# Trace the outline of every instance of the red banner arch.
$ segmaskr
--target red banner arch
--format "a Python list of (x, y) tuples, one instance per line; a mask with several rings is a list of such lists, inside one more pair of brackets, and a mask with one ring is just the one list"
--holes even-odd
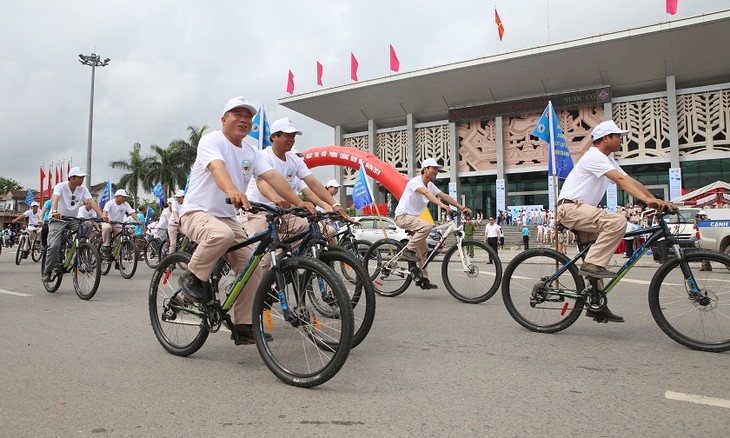
[(409, 179), (400, 173), (391, 165), (381, 160), (374, 155), (351, 147), (345, 147), (332, 145), (313, 148), (304, 151), (304, 160), (309, 168), (327, 165), (335, 165), (359, 169), (362, 161), (364, 164), (366, 174), (377, 181), (399, 200)]

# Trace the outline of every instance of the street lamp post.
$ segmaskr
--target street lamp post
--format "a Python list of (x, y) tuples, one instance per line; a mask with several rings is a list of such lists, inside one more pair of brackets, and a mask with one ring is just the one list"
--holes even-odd
[(90, 55), (79, 54), (79, 62), (92, 68), (91, 82), (90, 101), (89, 119), (87, 152), (86, 173), (87, 173), (86, 182), (87, 187), (91, 187), (91, 170), (92, 148), (93, 109), (94, 99), (95, 75), (95, 67), (104, 67), (108, 65), (111, 59), (107, 58), (102, 61), (99, 55), (93, 53)]

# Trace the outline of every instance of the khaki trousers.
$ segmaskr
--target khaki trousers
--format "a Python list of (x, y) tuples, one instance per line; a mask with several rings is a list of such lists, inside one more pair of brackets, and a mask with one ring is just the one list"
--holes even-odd
[(401, 214), (395, 218), (396, 224), (402, 228), (413, 232), (414, 234), (405, 247), (409, 250), (415, 251), (418, 259), (418, 265), (424, 278), (428, 278), (428, 272), (423, 267), (425, 263), (428, 249), (426, 240), (433, 227), (432, 225), (413, 215)]
[(586, 256), (585, 262), (606, 268), (625, 234), (627, 221), (624, 215), (597, 208), (591, 205), (577, 201), (576, 203), (564, 203), (558, 207), (556, 218), (562, 225), (571, 230), (580, 232), (580, 238), (584, 243), (595, 239), (595, 243), (590, 248)]

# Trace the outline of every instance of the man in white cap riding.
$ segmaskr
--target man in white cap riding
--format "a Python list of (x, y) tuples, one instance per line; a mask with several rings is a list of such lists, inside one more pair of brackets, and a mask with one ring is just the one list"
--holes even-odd
[(168, 220), (167, 230), (169, 241), (169, 253), (171, 254), (176, 251), (177, 238), (180, 221), (180, 211), (184, 201), (185, 195), (185, 190), (177, 190), (175, 194), (173, 202), (170, 205), (170, 214)]
[[(624, 215), (596, 207), (604, 195), (611, 180), (636, 199), (660, 210), (673, 209), (675, 205), (656, 198), (639, 182), (627, 174), (610, 155), (620, 150), (622, 138), (630, 131), (620, 129), (614, 121), (604, 121), (596, 126), (592, 132), (593, 145), (581, 158), (567, 177), (561, 189), (557, 203), (557, 221), (567, 228), (579, 233), (582, 242), (595, 241), (588, 252), (580, 269), (581, 275), (594, 278), (613, 278), (616, 274), (606, 268), (626, 231), (627, 223)], [(598, 311), (588, 311), (587, 316), (600, 320), (623, 322), (623, 318), (611, 312), (606, 305)]]
[(29, 246), (28, 248), (19, 248), (18, 250), (28, 251), (30, 247), (37, 237), (37, 231), (42, 224), (43, 223), (38, 202), (33, 201), (30, 206), (30, 209), (21, 214), (11, 222), (16, 223), (20, 220), (27, 218), (27, 229), (29, 238), (27, 242)]
[[(101, 217), (106, 222), (102, 224), (102, 235), (103, 243), (102, 250), (106, 256), (110, 253), (110, 235), (114, 232), (115, 234), (120, 232), (123, 226), (118, 223), (123, 223), (130, 217), (141, 225), (142, 224), (137, 217), (134, 209), (127, 203), (128, 193), (123, 189), (119, 189), (114, 193), (114, 197), (105, 203)], [(118, 222), (112, 225), (108, 222)]]
[(427, 248), (426, 239), (434, 226), (418, 217), (427, 206), (429, 201), (434, 203), (448, 213), (452, 212), (448, 204), (471, 216), (471, 209), (461, 205), (447, 194), (442, 191), (433, 183), (442, 167), (433, 157), (423, 160), (421, 167), (421, 175), (414, 177), (408, 182), (395, 210), (396, 224), (401, 227), (414, 233), (413, 237), (409, 241), (402, 256), (404, 260), (418, 263), (422, 276), (422, 280), (415, 283), (423, 289), (436, 289), (438, 286), (430, 282), (427, 271), (422, 267), (426, 260)]

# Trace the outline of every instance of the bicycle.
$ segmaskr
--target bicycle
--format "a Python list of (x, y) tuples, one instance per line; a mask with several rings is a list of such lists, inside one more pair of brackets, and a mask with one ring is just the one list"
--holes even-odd
[[(371, 242), (364, 240), (358, 240), (352, 230), (352, 226), (361, 226), (358, 224), (347, 223), (342, 225), (341, 230), (334, 236), (337, 241), (337, 245), (343, 248), (355, 256), (360, 262), (364, 266), (365, 255), (367, 251), (371, 246)], [(341, 274), (349, 281), (354, 281), (349, 269), (342, 264)]]
[[(638, 247), (613, 278), (602, 288), (598, 279), (590, 278), (587, 287), (575, 263), (583, 259), (594, 242), (581, 242), (576, 233), (579, 252), (573, 259), (552, 249), (543, 248), (524, 251), (512, 260), (506, 268), (502, 291), (503, 300), (509, 313), (520, 325), (535, 332), (552, 333), (566, 329), (576, 321), (586, 306), (592, 312), (600, 311), (607, 303), (606, 295), (611, 291), (653, 244), (664, 237), (677, 256), (660, 267), (653, 276), (648, 291), (649, 306), (655, 322), (671, 339), (691, 349), (715, 352), (730, 350), (730, 321), (727, 302), (721, 303), (721, 297), (728, 294), (726, 285), (730, 277), (728, 270), (700, 271), (703, 261), (718, 263), (730, 269), (730, 257), (723, 254), (698, 250), (685, 253), (663, 219), (665, 213), (659, 213), (659, 224), (648, 228), (627, 233), (627, 237), (650, 234), (649, 238)], [(601, 315), (593, 318), (598, 322), (607, 322)]]
[[(496, 252), (489, 246), (481, 242), (464, 239), (463, 230), (459, 213), (453, 211), (451, 221), (437, 227), (442, 233), (440, 239), (428, 254), (423, 268), (427, 267), (441, 251), (448, 237), (453, 234), (457, 241), (444, 253), (441, 269), (441, 276), (448, 291), (454, 298), (465, 303), (481, 303), (492, 297), (499, 287), (502, 277), (502, 269), (501, 262)], [(366, 253), (364, 261), (368, 274), (374, 283), (376, 293), (383, 296), (392, 297), (402, 294), (415, 279), (418, 283), (423, 278), (422, 273), (415, 262), (407, 262), (401, 258), (406, 245), (392, 239), (382, 239), (373, 243)], [(493, 264), (488, 263), (493, 259)]]
[[(50, 293), (55, 293), (60, 286), (64, 274), (71, 272), (75, 291), (78, 297), (83, 300), (90, 300), (97, 292), (101, 275), (99, 263), (100, 257), (97, 248), (79, 236), (77, 231), (62, 230), (61, 245), (59, 252), (59, 262), (52, 271), (50, 282), (42, 282), (45, 289)], [(45, 272), (47, 248), (43, 249), (41, 257), (41, 274)], [(61, 220), (65, 221), (74, 220), (80, 223), (88, 219), (64, 216)]]
[(167, 254), (165, 248), (169, 248), (169, 242), (166, 246), (162, 246), (167, 243), (167, 239), (161, 239), (157, 237), (149, 240), (145, 245), (144, 251), (145, 261), (148, 267), (152, 268), (152, 269), (156, 268), (160, 260), (162, 260)]
[[(293, 212), (299, 209), (276, 209), (252, 202), (252, 212), (265, 211), (270, 226), (267, 230), (229, 248), (228, 252), (253, 244), (257, 245), (245, 269), (225, 291), (221, 302), (217, 294), (222, 291), (219, 281), (224, 273), (215, 269), (209, 281), (203, 284), (209, 300), (199, 305), (185, 300), (178, 282), (191, 256), (185, 253), (171, 254), (161, 260), (152, 277), (149, 293), (149, 309), (153, 330), (159, 342), (169, 353), (180, 356), (187, 356), (194, 353), (202, 347), (210, 333), (215, 333), (223, 326), (228, 327), (238, 344), (238, 335), (228, 314), (267, 250), (272, 258), (272, 269), (265, 274), (257, 290), (253, 305), (253, 333), (257, 349), (267, 367), (283, 382), (297, 387), (312, 387), (327, 382), (342, 368), (350, 352), (354, 323), (349, 298), (341, 281), (326, 264), (316, 259), (291, 255), (288, 245), (279, 242), (276, 221), (284, 214)], [(328, 302), (314, 302), (322, 295), (307, 293), (310, 286), (314, 290), (326, 290), (325, 295), (333, 299)], [(268, 340), (264, 333), (265, 328), (272, 338)], [(277, 255), (278, 248), (284, 251)]]
[(15, 264), (19, 265), (22, 260), (27, 258), (32, 252), (32, 245), (34, 245), (30, 242), (29, 231), (26, 229), (24, 229), (19, 232), (18, 246), (16, 251)]
[(101, 274), (106, 275), (110, 272), (112, 263), (114, 263), (116, 269), (119, 269), (121, 276), (126, 279), (131, 279), (134, 275), (136, 271), (138, 262), (134, 236), (132, 230), (135, 226), (134, 224), (112, 221), (110, 225), (120, 225), (122, 230), (115, 234), (112, 230), (111, 243), (110, 247), (106, 251), (100, 240), (99, 251), (101, 255)]

